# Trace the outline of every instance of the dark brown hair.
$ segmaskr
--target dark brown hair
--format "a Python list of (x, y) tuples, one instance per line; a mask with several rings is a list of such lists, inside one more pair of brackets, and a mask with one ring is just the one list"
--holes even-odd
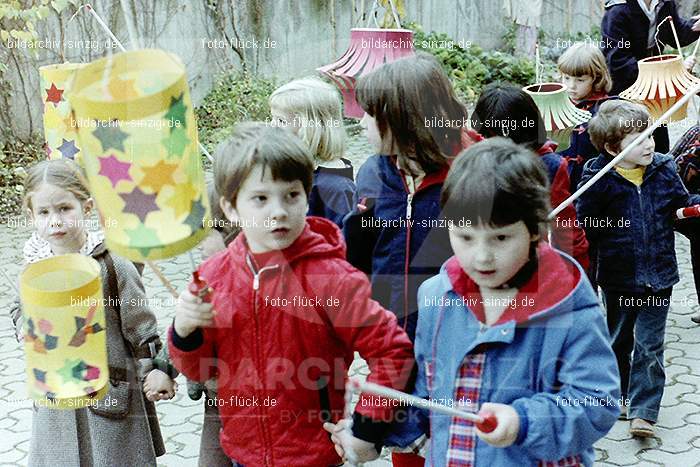
[(548, 179), (545, 168), (539, 157), (531, 151), (504, 138), (495, 137), (473, 145), (458, 155), (451, 167), (441, 193), (441, 202), (443, 217), (457, 225), (487, 225), (500, 227), (523, 221), (531, 235), (541, 235), (546, 231), (547, 219), (550, 208)]
[(267, 125), (261, 122), (245, 122), (235, 126), (231, 137), (217, 147), (214, 159), (214, 174), (215, 190), (234, 206), (241, 186), (256, 165), (261, 165), (264, 172), (269, 167), (273, 179), (288, 182), (300, 180), (308, 196), (312, 185), (314, 165), (312, 157), (307, 146), (288, 129)]
[(356, 88), (357, 101), (364, 110), (376, 120), (380, 135), (383, 139), (389, 130), (399, 153), (397, 157), (404, 157), (417, 162), (425, 173), (431, 173), (441, 169), (461, 146), (461, 132), (468, 116), (466, 109), (458, 99), (446, 74), (437, 60), (427, 53), (419, 52), (413, 56), (407, 57), (385, 64), (359, 79)]

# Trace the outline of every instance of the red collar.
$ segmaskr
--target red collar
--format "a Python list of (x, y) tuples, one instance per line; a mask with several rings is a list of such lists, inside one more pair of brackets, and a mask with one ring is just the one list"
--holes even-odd
[[(512, 302), (513, 306), (508, 306), (495, 324), (501, 324), (513, 320), (517, 323), (526, 322), (532, 316), (555, 305), (562, 300), (573, 290), (580, 280), (580, 271), (571, 263), (562, 259), (560, 255), (546, 243), (541, 242), (538, 248), (538, 255), (539, 267), (531, 277), (518, 291)], [(482, 323), (486, 323), (483, 301), (478, 285), (463, 271), (454, 255), (446, 264), (446, 271), (454, 291), (463, 297), (470, 312)]]
[(559, 144), (555, 142), (550, 140), (547, 140), (537, 151), (538, 155), (542, 156), (546, 154), (555, 152)]

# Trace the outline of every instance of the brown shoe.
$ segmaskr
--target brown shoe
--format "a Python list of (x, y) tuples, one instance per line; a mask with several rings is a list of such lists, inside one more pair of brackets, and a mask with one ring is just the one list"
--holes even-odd
[(636, 418), (631, 421), (629, 432), (632, 436), (636, 437), (645, 438), (654, 437), (655, 434), (653, 425), (649, 422), (643, 419)]

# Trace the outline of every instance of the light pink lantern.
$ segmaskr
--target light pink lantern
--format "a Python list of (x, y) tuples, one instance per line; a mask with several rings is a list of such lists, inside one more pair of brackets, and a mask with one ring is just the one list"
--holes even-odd
[(317, 69), (319, 73), (329, 77), (338, 86), (343, 96), (345, 113), (347, 117), (361, 118), (364, 112), (357, 102), (355, 95), (355, 83), (357, 78), (370, 72), (383, 64), (414, 54), (413, 39), (413, 31), (405, 29), (352, 28), (349, 47), (342, 57), (335, 62)]

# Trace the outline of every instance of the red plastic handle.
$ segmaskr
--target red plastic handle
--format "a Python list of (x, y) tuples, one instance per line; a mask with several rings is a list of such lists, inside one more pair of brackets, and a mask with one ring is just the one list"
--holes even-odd
[(479, 412), (478, 415), (482, 418), (482, 422), (476, 424), (476, 427), (481, 431), (485, 433), (489, 433), (495, 430), (498, 425), (497, 417), (491, 412)]
[(212, 290), (204, 280), (200, 277), (198, 272), (194, 270), (193, 275), (193, 282), (190, 284), (188, 289), (190, 293), (201, 298), (205, 302), (209, 303), (211, 300), (211, 294)]

